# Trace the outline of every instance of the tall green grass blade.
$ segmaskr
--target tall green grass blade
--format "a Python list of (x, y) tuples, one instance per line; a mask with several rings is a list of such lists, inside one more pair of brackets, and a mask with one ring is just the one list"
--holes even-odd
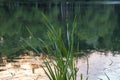
[(63, 74), (65, 79), (66, 79), (66, 75), (69, 63), (69, 60), (66, 60), (65, 66)]
[(39, 53), (39, 51), (30, 44), (30, 43), (23, 39), (25, 43), (29, 46), (37, 53)]
[[(48, 25), (47, 26), (48, 26), (48, 28), (52, 33), (55, 32), (55, 30), (52, 24), (50, 22), (47, 17), (44, 13), (41, 13), (43, 17), (47, 23)], [(50, 25), (50, 26), (49, 26)]]
[(81, 73), (80, 78), (80, 80), (83, 80), (83, 75)]
[(106, 76), (108, 80), (110, 80), (109, 76), (105, 73), (105, 77)]
[[(39, 53), (39, 51), (30, 44), (30, 43), (23, 39), (25, 43), (31, 47), (36, 53)], [(29, 28), (27, 26), (26, 28), (27, 30), (32, 37), (35, 38), (33, 34)]]
[(48, 70), (50, 75), (52, 76), (52, 80), (56, 80), (56, 77), (52, 68), (47, 60), (45, 60), (44, 63), (46, 65), (47, 69)]
[(74, 36), (76, 28), (76, 15), (73, 22), (73, 26), (71, 36), (71, 54), (74, 50)]
[(69, 49), (70, 51), (70, 35), (68, 27), (68, 24), (67, 27), (67, 40)]
[(26, 28), (27, 30), (32, 37), (34, 37), (33, 33), (31, 31), (27, 26)]
[(85, 79), (88, 80), (90, 78), (88, 77)]
[(45, 69), (46, 68), (42, 67), (45, 73), (50, 80), (52, 80), (52, 78), (49, 74)]
[(98, 78), (99, 80), (103, 80), (104, 79)]

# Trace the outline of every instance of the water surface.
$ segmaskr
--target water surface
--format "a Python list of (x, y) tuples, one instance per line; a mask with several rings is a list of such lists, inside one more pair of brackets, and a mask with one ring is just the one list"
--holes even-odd
[(108, 77), (109, 75), (110, 80), (120, 80), (120, 55), (117, 54), (113, 56), (114, 55), (110, 52), (105, 53), (101, 52), (94, 52), (90, 54), (90, 55), (82, 57), (83, 58), (78, 59), (77, 68), (78, 66), (79, 70), (77, 74), (78, 75), (77, 80), (81, 80), (79, 79), (80, 77), (81, 72), (83, 74), (83, 78), (84, 78), (83, 80), (88, 76), (89, 78), (89, 80), (101, 80), (99, 79), (107, 80), (106, 74)]

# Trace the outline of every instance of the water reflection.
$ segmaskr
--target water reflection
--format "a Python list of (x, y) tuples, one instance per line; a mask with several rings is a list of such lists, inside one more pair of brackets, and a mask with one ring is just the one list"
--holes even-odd
[[(101, 52), (95, 52), (93, 53), (89, 55), (88, 54), (88, 58), (89, 68), (87, 65), (87, 57), (83, 57), (78, 60), (78, 62), (77, 66), (79, 69), (78, 73), (77, 76), (78, 74), (77, 80), (81, 80), (78, 78), (80, 78), (80, 74), (83, 74), (83, 78), (85, 78), (82, 80), (86, 80), (85, 79), (88, 75), (89, 79), (90, 80), (101, 80), (99, 79), (107, 80), (107, 77), (104, 75), (107, 74), (109, 76), (110, 80), (120, 80), (120, 73), (119, 75), (120, 71), (120, 55), (117, 54), (113, 56), (114, 55), (110, 52), (105, 53)], [(87, 72), (88, 70), (88, 74), (87, 76)]]

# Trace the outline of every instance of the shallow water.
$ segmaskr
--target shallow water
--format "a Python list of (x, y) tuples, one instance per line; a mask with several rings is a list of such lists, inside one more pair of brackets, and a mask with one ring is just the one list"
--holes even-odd
[[(111, 52), (105, 53), (107, 54), (100, 52), (96, 52), (92, 53), (86, 57), (86, 56), (79, 59), (78, 60), (77, 66), (79, 70), (78, 69), (77, 77), (78, 75), (77, 80), (80, 80), (80, 74), (83, 74), (83, 80), (85, 80), (85, 79), (88, 75), (89, 79), (90, 80), (98, 80), (102, 79), (104, 80), (108, 80), (106, 76), (106, 75), (109, 76), (110, 80), (120, 80), (120, 55), (117, 55), (117, 54), (113, 56)], [(89, 64), (89, 68), (87, 64), (87, 62)], [(88, 62), (87, 60), (88, 58)]]

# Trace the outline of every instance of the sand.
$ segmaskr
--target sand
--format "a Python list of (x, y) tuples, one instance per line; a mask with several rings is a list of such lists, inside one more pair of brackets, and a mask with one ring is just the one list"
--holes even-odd
[[(40, 62), (40, 60), (38, 61), (33, 60), (35, 59), (29, 58), (31, 59), (28, 59), (24, 60), (26, 59), (22, 60), (22, 59), (15, 63), (7, 63), (6, 66), (0, 66), (0, 69), (4, 69), (4, 71), (0, 71), (0, 80), (49, 80), (45, 73), (44, 72), (43, 68), (41, 67), (40, 66), (43, 65), (42, 59)], [(33, 63), (38, 65), (39, 67), (36, 67), (34, 70), (34, 74), (32, 71), (31, 63), (32, 65)]]

